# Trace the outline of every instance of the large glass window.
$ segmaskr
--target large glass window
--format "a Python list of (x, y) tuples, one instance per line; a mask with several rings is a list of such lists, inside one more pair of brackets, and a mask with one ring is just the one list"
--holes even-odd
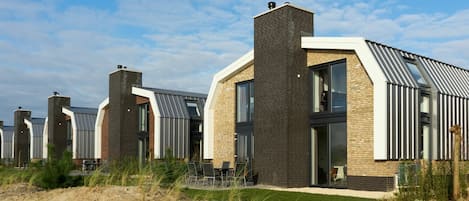
[(335, 62), (323, 65), (313, 68), (312, 73), (312, 82), (313, 94), (312, 96), (313, 112), (346, 112), (346, 96), (347, 92), (346, 81), (346, 64), (344, 60), (339, 62)]
[(347, 186), (347, 139), (346, 122), (340, 123), (331, 123), (327, 125), (319, 126), (315, 126), (312, 128), (311, 139), (311, 185), (332, 186), (343, 187)]
[(248, 81), (246, 82), (238, 83), (236, 86), (236, 109), (237, 121), (238, 123), (243, 122), (252, 122), (254, 113), (254, 85), (253, 81)]
[(346, 110), (346, 73), (345, 62), (335, 64), (331, 65), (331, 82), (332, 108), (332, 112), (345, 112)]

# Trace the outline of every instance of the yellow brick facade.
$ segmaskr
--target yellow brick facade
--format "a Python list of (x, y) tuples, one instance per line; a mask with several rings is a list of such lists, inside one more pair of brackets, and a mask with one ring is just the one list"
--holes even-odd
[(374, 161), (373, 156), (373, 84), (367, 74), (362, 64), (356, 55), (354, 51), (328, 50), (308, 50), (307, 59), (307, 66), (311, 66), (338, 60), (346, 58), (347, 67), (347, 120), (347, 174), (355, 176), (386, 176), (384, 177), (394, 176), (397, 170), (398, 161)]
[(234, 165), (234, 157), (235, 151), (234, 140), (235, 126), (236, 92), (236, 83), (254, 79), (254, 66), (250, 65), (242, 71), (220, 83), (218, 91), (215, 98), (214, 115), (214, 155), (213, 159), (214, 167), (221, 167), (223, 161), (229, 161), (232, 168)]

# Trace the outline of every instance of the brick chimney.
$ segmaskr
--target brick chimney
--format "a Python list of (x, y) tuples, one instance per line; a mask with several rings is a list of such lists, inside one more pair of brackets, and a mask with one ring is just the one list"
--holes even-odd
[(30, 120), (31, 118), (31, 111), (22, 109), (19, 107), (14, 113), (14, 159), (15, 163), (13, 163), (19, 167), (22, 167), (29, 162), (30, 156), (30, 135), (29, 130), (24, 122), (25, 119)]
[(56, 91), (52, 96), (48, 97), (48, 144), (54, 145), (54, 156), (60, 159), (67, 147), (67, 125), (66, 121), (65, 116), (62, 112), (62, 107), (68, 107), (71, 105), (71, 101), (70, 97), (59, 95)]
[(309, 163), (310, 159), (306, 157), (310, 151), (308, 145), (310, 128), (309, 124), (308, 71), (306, 67), (306, 52), (301, 47), (301, 36), (308, 32), (311, 37), (313, 30), (313, 13), (287, 3), (280, 6), (269, 4), (270, 10), (254, 17), (254, 63), (255, 109), (254, 116), (255, 152), (254, 173), (259, 175), (259, 183), (286, 187), (309, 186)]
[(109, 135), (108, 139), (102, 139), (107, 141), (109, 145), (108, 160), (116, 160), (128, 157), (137, 157), (138, 151), (138, 141), (136, 133), (138, 129), (138, 116), (135, 96), (131, 92), (133, 86), (142, 86), (142, 73), (136, 71), (130, 70), (125, 66), (118, 65), (118, 69), (109, 75)]

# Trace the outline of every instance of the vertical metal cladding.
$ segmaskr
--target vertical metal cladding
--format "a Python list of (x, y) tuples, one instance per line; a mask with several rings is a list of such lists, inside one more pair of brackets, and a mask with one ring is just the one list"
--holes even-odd
[(417, 125), (419, 125), (419, 112), (418, 108), (419, 106), (418, 102), (419, 90), (415, 88), (392, 84), (388, 84), (388, 137), (389, 159), (394, 160), (402, 159), (406, 160), (417, 159), (417, 147), (419, 142)]
[(75, 138), (71, 140), (76, 142), (74, 144), (75, 146), (72, 152), (75, 152), (75, 159), (90, 159), (94, 158), (94, 153), (95, 145), (94, 147), (95, 139), (95, 124), (98, 110), (95, 108), (73, 107), (70, 107), (69, 109), (72, 113), (74, 118), (70, 118), (76, 122), (71, 126), (76, 126), (72, 130), (72, 132), (77, 132), (73, 135)]
[(450, 127), (457, 124), (466, 129), (462, 129), (461, 144), (461, 160), (469, 160), (469, 148), (467, 144), (469, 140), (468, 130), (467, 129), (469, 125), (469, 121), (468, 117), (469, 113), (469, 98), (464, 98), (440, 93), (438, 96), (439, 103), (438, 106), (439, 129), (438, 148), (438, 159), (443, 160), (448, 160), (452, 159), (452, 155), (453, 135), (449, 130)]
[(97, 109), (92, 109), (94, 110), (89, 112), (91, 113), (78, 113), (80, 112), (75, 113), (76, 127), (77, 125), (76, 131), (77, 129), (77, 157), (85, 159), (94, 158), (94, 128), (95, 130), (94, 124), (96, 120)]
[(1, 138), (1, 158), (4, 159), (12, 159), (13, 157), (13, 145), (14, 127), (12, 126), (4, 126)]
[(186, 104), (188, 101), (197, 103), (199, 112), (202, 116), (207, 94), (202, 94), (169, 90), (150, 88), (146, 88), (144, 89), (153, 91), (155, 94), (156, 103), (160, 112), (160, 118), (156, 121), (160, 121), (160, 128), (154, 128), (159, 129), (161, 137), (160, 138), (160, 149), (160, 156), (165, 156), (165, 150), (170, 149), (172, 150), (173, 154), (176, 158), (184, 158), (189, 157), (190, 118), (191, 120)]
[(30, 149), (32, 150), (31, 154), (32, 152), (31, 158), (34, 159), (42, 159), (43, 157), (43, 134), (44, 128), (45, 118), (32, 118), (31, 121), (32, 125), (32, 129), (31, 142)]
[(462, 126), (462, 149), (461, 158), (464, 160), (469, 160), (469, 136), (468, 132), (469, 120), (469, 79), (469, 71), (464, 69), (422, 56), (414, 54), (371, 41), (367, 41), (369, 47), (388, 80), (388, 158), (392, 160), (405, 159), (413, 159), (417, 156), (418, 144), (418, 134), (420, 125), (419, 104), (419, 86), (412, 77), (408, 69), (405, 67), (404, 58), (414, 59), (423, 71), (422, 73), (431, 81), (432, 91), (436, 92), (433, 98), (437, 104), (436, 111), (432, 111), (432, 118), (437, 118), (436, 122), (437, 132), (432, 141), (436, 141), (436, 147), (431, 147), (436, 150), (436, 156), (432, 156), (433, 159), (444, 160), (450, 160), (452, 153), (453, 137), (449, 130), (451, 126), (458, 124)]

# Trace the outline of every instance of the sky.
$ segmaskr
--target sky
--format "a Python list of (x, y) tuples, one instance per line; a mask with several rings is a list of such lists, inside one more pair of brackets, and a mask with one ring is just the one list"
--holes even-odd
[[(132, 0), (17, 0), (13, 1), (0, 1), (0, 118), (7, 125), (13, 125), (13, 113), (18, 106), (32, 111), (32, 117), (45, 117), (47, 113), (47, 98), (55, 91), (70, 97), (72, 106), (97, 108), (99, 104), (108, 95), (108, 77), (118, 64), (143, 72), (143, 86), (207, 93), (214, 74), (253, 48), (253, 16), (267, 10), (267, 1), (255, 0), (196, 0), (192, 1)], [(369, 1), (355, 0), (297, 0), (290, 3), (314, 12), (314, 36), (337, 36), (362, 37), (436, 59), (465, 68), (469, 67), (469, 0), (444, 1), (438, 0), (389, 1), (373, 0)], [(278, 6), (285, 1), (277, 1)]]

